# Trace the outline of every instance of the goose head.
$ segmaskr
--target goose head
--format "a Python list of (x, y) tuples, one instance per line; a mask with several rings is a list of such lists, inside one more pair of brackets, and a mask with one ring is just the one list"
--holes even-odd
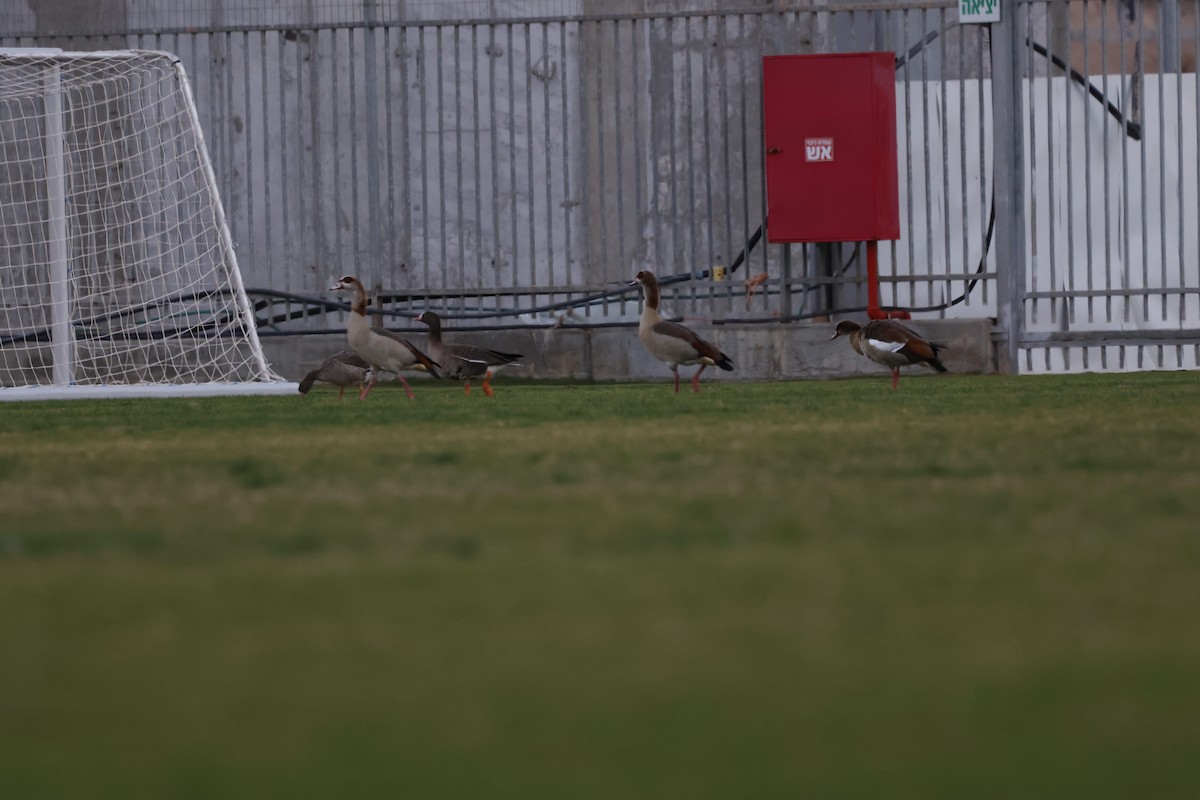
[(844, 320), (837, 323), (834, 334), (829, 338), (832, 340), (844, 335), (850, 335), (857, 331), (861, 330), (861, 326), (857, 323), (849, 320)]

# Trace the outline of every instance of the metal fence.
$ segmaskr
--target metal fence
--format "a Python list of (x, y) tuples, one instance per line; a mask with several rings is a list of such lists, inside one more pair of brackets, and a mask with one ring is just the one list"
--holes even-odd
[[(138, 4), (123, 27), (2, 37), (0, 45), (164, 48), (180, 55), (192, 78), (246, 283), (259, 289), (264, 335), (319, 331), (342, 324), (325, 291), (332, 276), (357, 273), (388, 312), (435, 308), (461, 325), (627, 325), (637, 314), (637, 293), (625, 285), (637, 269), (651, 268), (667, 279), (667, 300), (674, 313), (722, 322), (785, 323), (862, 312), (866, 264), (857, 245), (767, 245), (761, 121), (761, 58), (773, 54), (886, 50), (896, 52), (902, 234), (880, 248), (883, 303), (923, 317), (995, 317), (1004, 369), (1026, 371), (1193, 367), (1200, 361), (1200, 277), (1197, 133), (1200, 123), (1196, 60), (1200, 31), (1196, 0), (1017, 0), (1003, 5), (1003, 21), (989, 26), (960, 24), (954, 2), (784, 2), (725, 10), (653, 11), (644, 3), (578, 2), (481, 4), (275, 3), (263, 18), (237, 8), (198, 19), (169, 15), (170, 4)], [(480, 19), (461, 16), (476, 4)]]

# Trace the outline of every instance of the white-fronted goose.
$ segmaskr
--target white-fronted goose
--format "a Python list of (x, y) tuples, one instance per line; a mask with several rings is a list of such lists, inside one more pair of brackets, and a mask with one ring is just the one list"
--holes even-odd
[(844, 335), (848, 336), (853, 349), (873, 361), (889, 368), (891, 372), (893, 389), (898, 388), (899, 368), (911, 364), (923, 364), (941, 372), (947, 372), (947, 368), (943, 365), (938, 356), (943, 346), (927, 341), (913, 330), (894, 320), (887, 319), (869, 321), (864, 327), (853, 321), (845, 320), (838, 322), (831, 340)]
[(692, 391), (698, 394), (700, 375), (707, 366), (715, 366), (728, 371), (733, 371), (732, 361), (716, 347), (682, 324), (662, 320), (659, 314), (660, 293), (658, 283), (654, 274), (648, 271), (639, 271), (630, 285), (641, 284), (645, 299), (639, 326), (639, 337), (649, 354), (671, 367), (674, 378), (674, 392), (679, 393), (678, 366), (700, 364), (699, 368), (691, 379)]
[(299, 383), (299, 392), (305, 396), (311, 389), (316, 381), (327, 382), (339, 386), (339, 399), (343, 398), (346, 386), (356, 384), (363, 390), (370, 366), (366, 361), (353, 353), (343, 350), (325, 359), (319, 367), (309, 372)]
[(464, 381), (464, 391), (469, 394), (472, 380), (483, 377), (481, 388), (488, 397), (494, 396), (489, 380), (495, 372), (506, 366), (521, 366), (518, 362), (523, 356), (519, 354), (507, 353), (465, 343), (444, 343), (442, 339), (441, 320), (435, 312), (425, 311), (415, 319), (430, 327), (428, 352), (442, 365), (442, 372), (448, 377)]
[(363, 285), (357, 278), (348, 275), (343, 277), (330, 288), (335, 291), (352, 291), (354, 295), (351, 314), (347, 324), (347, 341), (350, 349), (372, 367), (372, 376), (370, 381), (360, 393), (359, 400), (364, 399), (375, 384), (380, 371), (394, 373), (403, 385), (407, 396), (411, 399), (415, 395), (401, 371), (421, 368), (438, 378), (438, 363), (422, 352), (406, 338), (380, 328), (372, 328), (367, 319), (367, 296)]

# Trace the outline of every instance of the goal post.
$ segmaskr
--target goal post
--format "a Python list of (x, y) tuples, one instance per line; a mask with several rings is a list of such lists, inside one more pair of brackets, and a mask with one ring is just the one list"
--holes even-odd
[(146, 396), (295, 393), (295, 384), (282, 380), (267, 364), (258, 336), (186, 74), (177, 56), (155, 51), (68, 52), (55, 49), (0, 49), (0, 400), (49, 397)]

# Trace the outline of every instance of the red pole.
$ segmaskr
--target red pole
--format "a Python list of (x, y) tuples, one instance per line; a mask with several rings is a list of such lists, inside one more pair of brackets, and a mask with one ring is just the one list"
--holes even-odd
[(901, 310), (885, 311), (881, 309), (879, 299), (878, 262), (877, 241), (871, 240), (866, 242), (867, 248), (868, 316), (871, 320), (888, 318), (911, 319), (909, 311)]
[(874, 320), (887, 318), (887, 314), (880, 309), (879, 297), (877, 241), (870, 240), (866, 242), (867, 250), (867, 280), (868, 302), (867, 314), (869, 318)]

